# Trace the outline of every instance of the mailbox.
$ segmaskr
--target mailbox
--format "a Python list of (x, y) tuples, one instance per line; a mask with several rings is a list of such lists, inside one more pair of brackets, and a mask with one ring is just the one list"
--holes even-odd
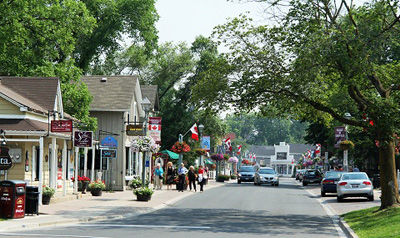
[(25, 198), (26, 194), (25, 191), (26, 183), (23, 181), (13, 180), (8, 181), (0, 181), (0, 216), (4, 218), (24, 218), (25, 214)]

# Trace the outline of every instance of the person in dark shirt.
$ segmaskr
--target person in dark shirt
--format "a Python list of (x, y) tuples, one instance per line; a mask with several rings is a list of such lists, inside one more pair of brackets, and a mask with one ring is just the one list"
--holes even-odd
[(193, 185), (194, 190), (196, 193), (196, 177), (197, 177), (193, 166), (190, 166), (189, 169), (188, 175), (189, 183), (190, 192), (192, 189), (192, 183)]

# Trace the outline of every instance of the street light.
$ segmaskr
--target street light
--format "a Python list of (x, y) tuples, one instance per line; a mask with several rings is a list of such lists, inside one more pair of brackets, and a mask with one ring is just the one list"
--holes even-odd
[[(144, 129), (144, 135), (147, 136), (147, 127), (148, 115), (150, 111), (151, 107), (151, 103), (147, 97), (146, 97), (142, 100), (141, 105), (142, 107), (145, 112)], [(144, 156), (142, 162), (142, 187), (145, 187), (145, 181), (146, 171), (145, 167), (146, 155), (148, 153), (144, 152)]]
[[(202, 125), (201, 123), (198, 127), (200, 135), (200, 148), (202, 148), (202, 139), (204, 127), (203, 123)], [(203, 166), (203, 155), (200, 155), (200, 162), (199, 164)]]
[[(347, 149), (343, 151), (343, 166), (344, 171), (348, 172), (348, 151)], [(352, 117), (350, 113), (347, 112), (344, 114), (344, 118), (349, 120)], [(347, 124), (345, 124), (345, 137), (347, 141), (348, 139)]]

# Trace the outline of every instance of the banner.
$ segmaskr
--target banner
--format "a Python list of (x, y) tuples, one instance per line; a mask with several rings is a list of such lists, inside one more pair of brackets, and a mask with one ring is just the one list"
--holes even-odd
[(157, 144), (161, 144), (161, 124), (162, 118), (160, 117), (149, 117), (149, 124), (148, 128), (149, 134), (154, 140)]
[(209, 151), (210, 151), (211, 144), (210, 141), (210, 136), (202, 136), (201, 141), (201, 148), (206, 150)]
[(335, 132), (335, 143), (334, 147), (337, 148), (341, 147), (340, 146), (340, 142), (345, 140), (346, 138), (346, 130), (344, 126), (339, 126), (341, 127), (336, 127), (334, 128)]

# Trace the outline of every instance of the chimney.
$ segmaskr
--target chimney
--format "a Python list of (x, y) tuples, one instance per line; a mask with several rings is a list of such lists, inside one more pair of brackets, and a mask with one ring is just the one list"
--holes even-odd
[(102, 77), (101, 80), (101, 82), (107, 82), (107, 78), (106, 77)]

